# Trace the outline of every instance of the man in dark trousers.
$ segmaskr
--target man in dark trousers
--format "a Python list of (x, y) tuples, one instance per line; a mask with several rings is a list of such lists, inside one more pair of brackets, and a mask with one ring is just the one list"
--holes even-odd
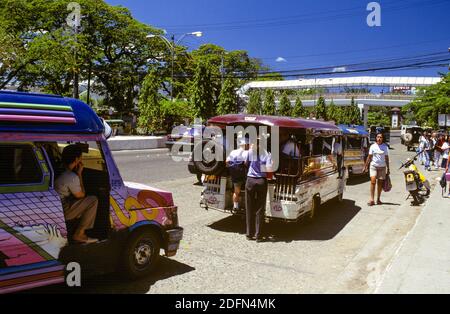
[(247, 227), (246, 234), (248, 240), (256, 240), (258, 243), (264, 241), (263, 232), (263, 228), (265, 217), (266, 200), (268, 184), (267, 179), (272, 177), (272, 168), (273, 164), (271, 154), (264, 149), (260, 149), (257, 144), (253, 143), (248, 154), (248, 164), (249, 168), (247, 176), (246, 187), (246, 223)]

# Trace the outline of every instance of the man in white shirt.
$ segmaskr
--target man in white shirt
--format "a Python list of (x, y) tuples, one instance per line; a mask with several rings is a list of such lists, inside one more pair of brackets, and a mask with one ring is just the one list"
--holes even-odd
[(376, 143), (372, 144), (369, 150), (369, 155), (367, 159), (364, 172), (366, 172), (370, 164), (370, 170), (371, 186), (370, 191), (371, 197), (368, 203), (369, 207), (375, 205), (374, 199), (375, 189), (375, 185), (377, 185), (377, 205), (381, 205), (383, 203), (380, 199), (381, 193), (384, 183), (386, 176), (390, 174), (389, 161), (389, 150), (388, 146), (384, 142), (384, 136), (382, 133), (378, 133), (376, 139)]
[(342, 166), (343, 156), (342, 137), (337, 137), (333, 145), (333, 154), (337, 156), (336, 157), (338, 169), (339, 176), (338, 177), (339, 179), (342, 178), (342, 170), (343, 164)]
[(78, 227), (72, 237), (73, 241), (79, 243), (91, 243), (96, 242), (99, 240), (90, 238), (86, 235), (85, 231), (94, 227), (98, 204), (98, 199), (94, 196), (87, 196), (84, 187), (82, 175), (84, 167), (82, 161), (82, 152), (81, 148), (75, 145), (69, 145), (64, 148), (62, 155), (62, 160), (66, 169), (55, 181), (55, 189), (60, 196), (62, 202), (65, 219), (67, 221), (79, 218), (80, 222)]

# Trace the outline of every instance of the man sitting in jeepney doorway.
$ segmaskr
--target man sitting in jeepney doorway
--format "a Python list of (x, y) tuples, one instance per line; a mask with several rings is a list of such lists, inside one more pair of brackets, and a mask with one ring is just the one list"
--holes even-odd
[(246, 181), (246, 176), (247, 168), (245, 164), (248, 158), (249, 142), (249, 138), (244, 137), (239, 140), (239, 148), (232, 151), (230, 153), (226, 160), (226, 165), (229, 171), (233, 185), (233, 211), (239, 210), (240, 197), (240, 193), (243, 185)]
[(93, 228), (96, 216), (98, 204), (98, 199), (94, 196), (86, 196), (82, 176), (84, 167), (82, 161), (82, 149), (76, 145), (69, 145), (64, 148), (62, 155), (62, 161), (65, 167), (65, 171), (55, 180), (55, 189), (58, 193), (62, 201), (63, 208), (66, 221), (80, 218), (80, 223), (72, 238), (74, 242), (81, 243), (91, 243), (96, 242), (99, 240), (90, 238), (86, 235), (85, 231), (89, 229)]

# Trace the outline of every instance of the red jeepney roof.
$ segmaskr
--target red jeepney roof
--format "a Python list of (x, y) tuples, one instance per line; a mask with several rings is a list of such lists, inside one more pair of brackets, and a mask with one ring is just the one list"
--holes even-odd
[(281, 128), (307, 129), (311, 129), (327, 131), (337, 131), (339, 134), (341, 130), (333, 124), (327, 122), (315, 120), (311, 120), (299, 118), (295, 118), (280, 116), (251, 115), (247, 114), (230, 114), (228, 115), (217, 116), (208, 120), (208, 124), (212, 123), (215, 124), (231, 125), (242, 124), (259, 124), (269, 126), (277, 126)]

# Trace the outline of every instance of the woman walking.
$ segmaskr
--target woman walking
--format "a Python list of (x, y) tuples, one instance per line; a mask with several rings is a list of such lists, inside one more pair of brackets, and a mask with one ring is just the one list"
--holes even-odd
[(380, 132), (376, 137), (376, 143), (372, 144), (369, 150), (369, 155), (366, 162), (365, 169), (365, 173), (370, 168), (370, 177), (371, 181), (370, 194), (370, 199), (367, 205), (371, 206), (375, 205), (374, 199), (375, 193), (375, 187), (377, 187), (377, 206), (382, 204), (381, 198), (380, 200), (382, 190), (386, 176), (390, 174), (389, 161), (389, 150), (388, 146), (384, 142), (384, 135)]

